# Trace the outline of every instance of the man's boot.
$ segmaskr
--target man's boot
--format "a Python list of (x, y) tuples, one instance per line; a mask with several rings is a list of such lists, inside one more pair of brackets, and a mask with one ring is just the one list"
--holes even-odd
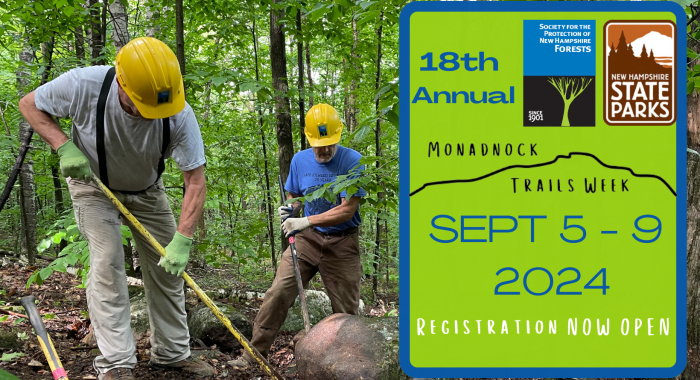
[(110, 370), (105, 373), (99, 374), (98, 379), (101, 380), (135, 380), (135, 378), (132, 374), (131, 369), (127, 368), (115, 368)]
[(153, 362), (149, 362), (150, 366), (158, 368), (172, 369), (176, 369), (199, 376), (209, 377), (214, 375), (214, 368), (207, 363), (191, 356), (186, 359), (182, 360), (178, 362), (167, 364), (162, 364)]

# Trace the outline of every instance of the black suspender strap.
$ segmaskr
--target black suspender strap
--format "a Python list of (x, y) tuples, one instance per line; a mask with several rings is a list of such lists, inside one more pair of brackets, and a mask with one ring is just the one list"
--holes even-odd
[[(100, 181), (109, 189), (109, 182), (107, 170), (107, 164), (105, 146), (104, 142), (105, 128), (104, 123), (106, 102), (115, 74), (115, 68), (111, 67), (108, 71), (103, 82), (97, 104), (96, 127), (96, 147), (98, 159)], [(170, 127), (169, 118), (163, 118), (162, 123), (163, 127), (161, 156), (159, 160), (157, 171), (157, 177), (156, 182), (159, 180), (165, 168), (165, 154), (170, 142)], [(120, 191), (126, 193), (139, 193), (131, 191)]]
[(166, 151), (170, 142), (170, 127), (169, 118), (163, 118), (162, 121), (163, 128), (162, 135), (162, 145), (161, 156), (159, 160), (158, 167), (158, 172), (156, 183), (160, 178), (165, 168), (165, 163), (164, 165)]
[(108, 71), (103, 82), (97, 104), (96, 127), (96, 147), (98, 158), (100, 180), (102, 181), (107, 188), (109, 188), (109, 181), (107, 173), (107, 166), (105, 150), (104, 137), (105, 130), (104, 126), (106, 101), (108, 96), (115, 73), (115, 68), (111, 67)]

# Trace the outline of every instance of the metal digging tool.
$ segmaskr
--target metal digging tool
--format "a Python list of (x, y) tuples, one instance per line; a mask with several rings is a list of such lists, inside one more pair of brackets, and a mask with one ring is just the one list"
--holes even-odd
[(48, 362), (55, 380), (68, 380), (67, 374), (60, 361), (57, 353), (43, 323), (42, 319), (36, 306), (34, 296), (26, 296), (21, 298), (20, 302), (25, 309), (30, 322), (35, 331), (41, 347)]
[[(297, 261), (297, 254), (295, 246), (295, 239), (293, 235), (289, 237), (289, 241), (291, 252), (295, 276), (297, 283), (300, 303), (302, 311), (303, 321), (304, 319), (305, 332), (308, 333), (310, 329), (310, 323), (303, 285)], [(280, 189), (281, 201), (284, 206), (286, 200), (284, 186), (282, 179), (280, 174), (278, 177)]]
[[(281, 375), (274, 370), (265, 358), (263, 358), (256, 348), (252, 346), (248, 340), (232, 325), (230, 321), (213, 302), (201, 289), (187, 273), (183, 272), (182, 277), (185, 282), (212, 311), (217, 318), (221, 321), (234, 336), (247, 352), (248, 351), (265, 372), (275, 380), (282, 380)], [(155, 249), (161, 256), (165, 257), (165, 250), (112, 193), (100, 180), (93, 172), (92, 179), (102, 191), (119, 210), (136, 228)]]

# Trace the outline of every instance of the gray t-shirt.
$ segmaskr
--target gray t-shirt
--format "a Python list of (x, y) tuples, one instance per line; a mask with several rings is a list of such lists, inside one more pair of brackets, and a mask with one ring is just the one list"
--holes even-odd
[[(105, 105), (105, 150), (110, 188), (117, 190), (134, 191), (146, 189), (156, 181), (158, 163), (161, 156), (162, 144), (162, 119), (148, 120), (130, 115), (121, 108), (118, 96), (118, 86), (115, 76)], [(87, 157), (94, 173), (99, 174), (99, 167), (96, 146), (96, 116), (98, 99), (103, 81), (110, 66), (95, 66), (71, 70), (35, 90), (35, 102), (38, 109), (58, 117), (71, 117), (73, 122), (72, 140)], [(205, 164), (204, 149), (198, 123), (190, 105), (186, 104), (182, 111), (169, 118), (170, 128), (170, 143), (164, 158), (172, 157), (182, 171), (189, 171)]]

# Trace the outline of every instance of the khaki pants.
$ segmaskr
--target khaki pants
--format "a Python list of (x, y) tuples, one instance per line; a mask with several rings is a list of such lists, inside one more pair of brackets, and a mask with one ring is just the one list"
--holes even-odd
[[(90, 253), (90, 267), (87, 283), (87, 297), (89, 313), (94, 332), (101, 355), (94, 360), (94, 367), (102, 373), (117, 367), (135, 368), (137, 361), (135, 354), (135, 344), (130, 325), (130, 305), (125, 272), (125, 262), (120, 229), (119, 211), (94, 183), (86, 184), (69, 178), (68, 185), (72, 200), (76, 221), (81, 232), (88, 242)], [(151, 330), (151, 361), (164, 364), (180, 361), (190, 356), (189, 343), (189, 333), (186, 320), (184, 287), (182, 279), (168, 273), (161, 267), (156, 265), (161, 257), (132, 225), (128, 223), (137, 246), (142, 272)], [(163, 247), (169, 244), (176, 231), (176, 223), (168, 202), (162, 181), (145, 191), (132, 195), (115, 192), (113, 193)]]
[[(346, 236), (334, 236), (322, 235), (310, 228), (295, 236), (295, 242), (298, 258), (298, 264), (304, 288), (316, 273), (320, 272), (330, 300), (333, 312), (357, 315), (359, 307), (360, 283), (362, 272), (359, 245), (359, 238), (357, 233)], [(262, 306), (255, 320), (251, 343), (266, 358), (281, 326), (287, 317), (288, 309), (293, 305), (298, 293), (290, 247), (283, 254), (274, 280), (270, 288), (266, 293)], [(246, 350), (244, 357), (250, 362), (255, 362)]]

